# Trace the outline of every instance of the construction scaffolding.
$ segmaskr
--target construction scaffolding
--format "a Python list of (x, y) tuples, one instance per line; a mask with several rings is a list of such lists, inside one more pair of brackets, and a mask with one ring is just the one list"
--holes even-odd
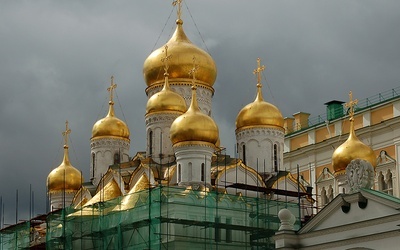
[(47, 249), (274, 249), (274, 243), (271, 238), (279, 228), (280, 221), (277, 216), (280, 209), (287, 208), (296, 216), (295, 228), (300, 228), (299, 209), (298, 204), (269, 200), (265, 198), (252, 198), (239, 195), (231, 195), (214, 192), (195, 191), (178, 187), (170, 187), (164, 186), (145, 190), (123, 196), (113, 200), (97, 203), (91, 206), (78, 209), (66, 208), (47, 215), (47, 224), (46, 245)]
[(30, 239), (30, 223), (31, 222), (27, 221), (26, 222), (22, 222), (14, 225), (11, 227), (5, 228), (1, 230), (0, 237), (0, 249), (2, 250), (15, 249), (29, 249)]
[(0, 250), (19, 249), (45, 249), (46, 222), (47, 215), (40, 215), (36, 217), (26, 221), (22, 221), (18, 223), (4, 228), (0, 230)]

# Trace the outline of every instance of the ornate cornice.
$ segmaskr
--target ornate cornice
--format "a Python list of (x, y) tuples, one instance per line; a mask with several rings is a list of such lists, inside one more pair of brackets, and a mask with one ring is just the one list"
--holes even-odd
[(54, 195), (57, 194), (73, 194), (77, 193), (77, 190), (67, 189), (65, 190), (56, 190), (48, 191), (48, 194)]
[(113, 138), (108, 137), (106, 138), (100, 138), (92, 139), (91, 142), (91, 148), (93, 149), (99, 147), (107, 146), (112, 147), (120, 147), (129, 148), (130, 146), (130, 141), (125, 139), (115, 137)]
[(210, 148), (214, 150), (215, 150), (216, 147), (215, 144), (209, 143), (210, 142), (198, 141), (189, 141), (187, 142), (179, 142), (173, 145), (174, 150), (175, 149), (191, 147), (199, 147), (197, 146), (203, 147)]
[[(169, 83), (171, 87), (174, 86), (187, 86), (191, 87), (193, 85), (191, 79), (182, 79), (177, 78), (173, 79), (169, 79)], [(153, 90), (159, 88), (157, 89), (161, 89), (162, 88), (164, 84), (164, 80), (160, 80), (160, 81), (154, 83), (153, 82), (151, 86), (147, 87), (145, 91), (147, 95)], [(196, 80), (195, 84), (197, 87), (206, 89), (210, 91), (211, 91), (212, 95), (213, 95), (215, 91), (214, 88), (210, 87), (209, 84), (198, 80)]]
[(145, 120), (146, 126), (153, 123), (164, 122), (170, 122), (172, 123), (176, 118), (182, 114), (183, 113), (177, 112), (159, 112), (155, 113), (152, 113), (148, 115), (146, 115)]
[(255, 136), (263, 135), (268, 136), (274, 136), (284, 138), (284, 130), (279, 127), (275, 126), (253, 126), (251, 127), (247, 127), (236, 131), (236, 136), (238, 140), (244, 138), (242, 137)]

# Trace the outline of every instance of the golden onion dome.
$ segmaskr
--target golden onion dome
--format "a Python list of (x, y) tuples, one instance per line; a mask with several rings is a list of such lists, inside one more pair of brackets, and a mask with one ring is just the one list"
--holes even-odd
[(354, 128), (354, 122), (352, 118), (350, 120), (350, 131), (348, 139), (341, 145), (335, 150), (332, 156), (332, 164), (334, 169), (335, 175), (341, 174), (345, 173), (345, 169), (350, 162), (355, 159), (361, 159), (369, 162), (375, 169), (376, 165), (376, 157), (374, 151), (370, 147), (366, 145), (358, 139), (355, 133)]
[(82, 185), (83, 179), (81, 172), (75, 168), (70, 164), (68, 153), (68, 146), (64, 144), (64, 157), (62, 163), (56, 168), (51, 171), (47, 178), (47, 188), (49, 193), (51, 193), (67, 191), (71, 192), (78, 191)]
[(238, 114), (236, 121), (236, 130), (241, 129), (249, 127), (257, 126), (266, 127), (278, 127), (283, 129), (284, 120), (282, 115), (278, 108), (272, 104), (264, 101), (262, 94), (262, 86), (259, 82), (257, 85), (258, 90), (257, 91), (257, 95), (255, 101), (245, 106)]
[(115, 117), (113, 105), (114, 104), (111, 100), (109, 103), (109, 111), (106, 117), (103, 118), (96, 122), (93, 127), (92, 132), (92, 139), (106, 137), (116, 137), (125, 139), (129, 140), (129, 138), (130, 134), (129, 129), (125, 122), (124, 122), (116, 117)]
[(176, 118), (172, 124), (170, 130), (170, 137), (173, 145), (182, 142), (196, 141), (207, 142), (215, 145), (218, 141), (219, 135), (218, 127), (212, 118), (205, 114), (200, 111), (196, 98), (196, 88), (194, 85), (192, 88), (192, 97), (191, 104), (187, 111), (182, 115)]
[(153, 113), (162, 112), (176, 112), (183, 113), (187, 111), (186, 103), (183, 97), (177, 93), (170, 89), (168, 78), (168, 73), (165, 73), (165, 81), (163, 89), (159, 92), (155, 94), (148, 100), (146, 108), (146, 115)]
[[(188, 79), (188, 73), (192, 67), (193, 63), (193, 57), (195, 57), (199, 67), (197, 81), (196, 83), (212, 87), (216, 79), (217, 69), (214, 61), (210, 55), (206, 52), (192, 43), (187, 37), (182, 27), (183, 22), (180, 18), (176, 22), (177, 26), (175, 32), (166, 44), (174, 58), (173, 62), (171, 62), (169, 72), (170, 78), (177, 79), (184, 81)], [(163, 50), (164, 46), (152, 52), (144, 62), (143, 73), (147, 86), (152, 86), (163, 83), (163, 79), (164, 66), (161, 60), (163, 57)]]

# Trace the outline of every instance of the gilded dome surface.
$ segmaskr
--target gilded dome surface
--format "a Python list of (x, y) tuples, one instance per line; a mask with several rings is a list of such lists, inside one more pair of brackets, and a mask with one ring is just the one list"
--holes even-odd
[(236, 121), (236, 129), (240, 129), (253, 126), (267, 126), (278, 127), (283, 128), (284, 119), (281, 113), (277, 107), (263, 100), (262, 91), (261, 92), (262, 84), (257, 84), (258, 89), (257, 94), (255, 101), (245, 106), (238, 114)]
[(160, 112), (178, 112), (183, 113), (187, 111), (186, 103), (183, 97), (177, 93), (170, 89), (168, 81), (168, 75), (166, 73), (164, 86), (162, 90), (149, 98), (146, 108), (146, 115), (153, 113)]
[[(178, 19), (176, 29), (173, 35), (166, 44), (169, 48), (169, 52), (173, 55), (173, 59), (170, 64), (169, 72), (170, 78), (177, 79), (188, 79), (188, 73), (191, 69), (193, 65), (193, 58), (195, 57), (199, 67), (197, 74), (197, 79), (198, 83), (211, 87), (212, 87), (216, 79), (217, 69), (214, 61), (210, 55), (206, 52), (192, 43), (187, 37), (183, 29), (182, 24), (183, 24), (182, 20)], [(164, 66), (161, 60), (163, 57), (163, 49), (165, 46), (164, 44), (162, 47), (152, 52), (144, 62), (143, 73), (147, 86), (152, 86), (156, 84), (161, 84), (163, 81)]]
[(130, 134), (129, 129), (125, 122), (119, 119), (114, 115), (113, 103), (111, 100), (109, 103), (109, 111), (106, 117), (103, 118), (96, 122), (93, 127), (92, 132), (92, 139), (96, 138), (105, 137), (117, 137), (129, 140), (129, 136)]
[(79, 190), (83, 181), (83, 178), (80, 171), (75, 168), (70, 164), (68, 154), (68, 146), (64, 146), (64, 158), (62, 163), (56, 168), (51, 171), (47, 178), (47, 186), (48, 192), (69, 191), (75, 191)]
[(219, 138), (219, 133), (218, 128), (216, 124), (212, 118), (205, 114), (200, 111), (196, 98), (196, 87), (192, 86), (192, 97), (191, 104), (187, 112), (180, 116), (175, 119), (171, 126), (170, 131), (170, 136), (171, 140), (174, 145), (181, 142), (196, 141), (208, 142), (209, 143), (216, 144)]
[(376, 157), (374, 151), (370, 147), (366, 145), (358, 139), (354, 131), (353, 120), (350, 124), (351, 127), (349, 136), (347, 140), (335, 150), (332, 156), (332, 164), (336, 175), (337, 174), (344, 173), (347, 166), (352, 160), (357, 159), (362, 159), (368, 161), (375, 169), (376, 165)]

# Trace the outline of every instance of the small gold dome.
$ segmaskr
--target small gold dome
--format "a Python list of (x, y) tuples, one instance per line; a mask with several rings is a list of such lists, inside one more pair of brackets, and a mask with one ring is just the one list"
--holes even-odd
[(255, 101), (245, 106), (238, 114), (236, 121), (236, 130), (254, 126), (278, 127), (283, 129), (284, 120), (281, 113), (277, 107), (269, 103), (264, 101), (262, 94), (262, 85), (257, 83), (257, 95)]
[(354, 131), (354, 126), (352, 118), (350, 124), (350, 133), (348, 139), (341, 145), (335, 150), (332, 156), (332, 164), (336, 175), (344, 173), (347, 166), (352, 160), (357, 159), (362, 159), (367, 161), (371, 163), (374, 168), (376, 167), (376, 157), (374, 151), (370, 147), (366, 145), (358, 139)]
[(168, 78), (168, 73), (165, 73), (165, 81), (163, 89), (159, 92), (155, 94), (148, 100), (146, 108), (146, 115), (153, 113), (160, 112), (176, 112), (183, 113), (187, 111), (186, 103), (183, 97), (177, 93), (170, 89)]
[(115, 137), (122, 138), (128, 140), (130, 135), (129, 129), (125, 122), (124, 122), (116, 117), (115, 117), (113, 105), (114, 104), (111, 100), (109, 103), (109, 111), (106, 117), (103, 118), (96, 122), (93, 127), (92, 132), (92, 139), (104, 137)]
[[(214, 61), (209, 54), (192, 43), (187, 37), (182, 27), (183, 21), (178, 18), (176, 29), (172, 37), (166, 44), (174, 58), (170, 65), (169, 72), (170, 78), (177, 79), (188, 79), (188, 73), (191, 69), (193, 64), (193, 57), (195, 57), (199, 65), (199, 69), (197, 73), (197, 83), (212, 87), (216, 79), (217, 69)], [(147, 86), (152, 86), (158, 84), (162, 84), (163, 78), (164, 66), (162, 62), (164, 46), (152, 52), (144, 62), (143, 73)]]
[(79, 190), (83, 182), (83, 178), (80, 171), (73, 167), (70, 163), (68, 155), (68, 147), (66, 144), (64, 147), (64, 155), (63, 162), (56, 168), (51, 171), (47, 178), (47, 188), (49, 193), (64, 191), (69, 191), (71, 192)]
[(200, 111), (196, 98), (196, 88), (194, 85), (192, 88), (192, 97), (191, 104), (188, 110), (182, 115), (176, 118), (172, 124), (170, 130), (170, 137), (173, 144), (174, 145), (181, 142), (196, 141), (207, 142), (215, 145), (218, 141), (219, 135), (218, 127), (212, 118), (205, 114)]

